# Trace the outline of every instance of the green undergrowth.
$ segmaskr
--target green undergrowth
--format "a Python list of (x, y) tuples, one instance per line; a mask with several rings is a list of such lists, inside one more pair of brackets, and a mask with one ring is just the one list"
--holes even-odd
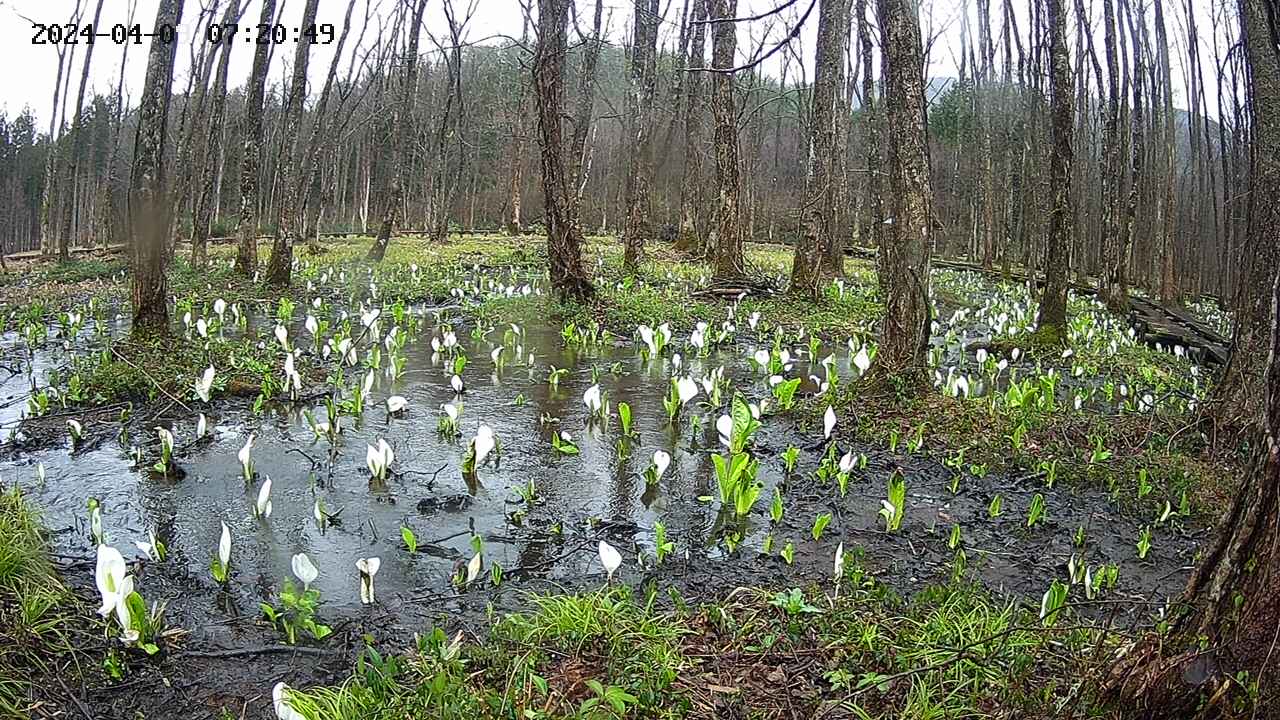
[(42, 529), (38, 519), (17, 488), (0, 490), (0, 717), (30, 717), (32, 684), (72, 652), (72, 644), (66, 630), (72, 610), (71, 595), (62, 583), (50, 561)]
[(390, 657), (366, 648), (352, 677), (341, 685), (290, 691), (290, 705), (310, 720), (422, 717), (443, 718), (780, 718), (829, 716), (863, 718), (1048, 717), (1066, 701), (1088, 716), (1091, 700), (1080, 692), (1096, 651), (1110, 647), (1097, 628), (1067, 618), (1065, 609), (1050, 627), (1031, 609), (1006, 603), (963, 581), (930, 588), (909, 599), (901, 599), (850, 561), (839, 588), (737, 589), (717, 603), (687, 607), (677, 595), (616, 588), (577, 594), (529, 596), (529, 610), (496, 618), (473, 642), (436, 630), (421, 635), (413, 652)]
[[(991, 398), (958, 399), (934, 391), (904, 394), (853, 383), (841, 387), (833, 404), (838, 416), (854, 419), (842, 432), (856, 440), (906, 453), (910, 442), (918, 438), (924, 442), (918, 452), (932, 457), (963, 477), (997, 472), (1024, 477), (1031, 484), (1048, 484), (1107, 490), (1123, 512), (1154, 520), (1160, 517), (1167, 502), (1174, 513), (1185, 507), (1200, 520), (1213, 521), (1229, 501), (1238, 462), (1209, 452), (1207, 440), (1183, 414), (1078, 412), (1058, 405), (1051, 411), (1014, 408)], [(801, 422), (818, 428), (826, 401), (808, 403), (802, 410)]]
[(275, 346), (261, 345), (256, 335), (244, 338), (213, 340), (206, 345), (181, 338), (131, 338), (113, 342), (102, 350), (77, 356), (66, 371), (66, 378), (53, 378), (51, 384), (62, 389), (60, 397), (51, 401), (67, 407), (90, 407), (121, 402), (147, 402), (161, 400), (193, 402), (192, 388), (205, 369), (211, 365), (217, 369), (214, 387), (218, 394), (252, 398), (260, 393), (264, 385), (278, 385), (279, 368)]

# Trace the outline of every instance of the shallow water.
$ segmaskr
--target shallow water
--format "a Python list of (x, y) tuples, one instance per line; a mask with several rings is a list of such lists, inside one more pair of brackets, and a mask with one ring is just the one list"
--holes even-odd
[[(430, 327), (405, 347), (405, 374), (394, 382), (380, 374), (359, 423), (346, 416), (338, 450), (331, 457), (327, 441), (316, 441), (299, 408), (273, 410), (256, 419), (238, 409), (209, 414), (210, 438), (196, 442), (194, 417), (173, 424), (182, 478), (164, 478), (132, 467), (128, 453), (110, 439), (87, 451), (71, 453), (67, 444), (26, 454), (7, 465), (5, 475), (16, 474), (55, 532), (61, 553), (90, 555), (85, 499), (99, 498), (108, 542), (130, 555), (151, 529), (167, 544), (173, 562), (183, 563), (191, 576), (206, 578), (223, 520), (232, 529), (234, 582), (266, 588), (290, 576), (290, 556), (305, 551), (321, 570), (315, 586), (331, 605), (356, 605), (359, 601), (355, 560), (378, 555), (384, 561), (375, 583), (381, 594), (446, 588), (458, 562), (470, 558), (472, 531), (484, 538), (485, 559), (511, 570), (545, 563), (560, 543), (549, 542), (549, 525), (563, 520), (566, 534), (593, 521), (638, 530), (638, 540), (646, 541), (656, 520), (664, 523), (673, 537), (705, 539), (716, 517), (713, 505), (697, 498), (717, 493), (707, 439), (714, 443), (713, 416), (707, 417), (692, 444), (696, 400), (686, 409), (679, 436), (668, 427), (660, 398), (668, 391), (671, 359), (644, 362), (631, 342), (611, 344), (590, 353), (562, 347), (558, 328), (533, 322), (526, 330), (525, 349), (539, 358), (534, 370), (510, 361), (500, 374), (489, 357), (490, 344), (456, 328), (468, 355), (459, 439), (445, 440), (436, 431), (442, 403), (457, 401), (443, 360), (432, 352)], [(493, 428), (501, 446), (501, 457), (481, 467), (475, 484), (466, 482), (460, 469), (467, 445), (482, 422)], [(750, 371), (736, 347), (684, 362), (683, 370), (698, 377), (723, 363), (735, 380)], [(582, 394), (592, 384), (591, 367), (601, 368), (600, 385), (616, 409), (609, 427), (588, 421)], [(365, 446), (386, 438), (396, 451), (393, 477), (379, 487), (365, 468)], [(629, 402), (638, 436), (627, 442), (629, 454), (619, 457), (616, 403)], [(672, 453), (671, 465), (657, 487), (647, 489), (641, 475), (657, 448)], [(271, 477), (273, 514), (266, 520), (251, 516), (261, 478)], [(236, 454), (252, 431), (256, 481), (246, 486)], [(582, 452), (560, 457), (549, 444), (553, 426), (570, 433)], [(574, 574), (595, 562), (593, 549), (554, 565), (555, 574)], [(532, 480), (539, 501), (520, 524), (510, 516), (525, 506), (518, 491)], [(322, 531), (311, 514), (317, 495), (338, 521)], [(390, 395), (403, 395), (410, 405), (400, 416), (389, 417), (383, 401)], [(546, 382), (546, 364), (573, 369), (553, 390)], [(411, 557), (401, 541), (401, 525), (412, 527), (421, 548)], [(767, 499), (779, 475), (763, 470)], [(47, 469), (44, 485), (33, 483), (36, 462)], [(543, 413), (559, 418), (558, 425), (542, 426)], [(621, 363), (621, 374), (607, 372), (613, 363)], [(132, 441), (154, 444), (152, 434)], [(324, 407), (310, 408), (323, 419)]]
[[(507, 367), (499, 373), (490, 357), (505, 327), (477, 341), (465, 325), (453, 324), (468, 358), (459, 439), (443, 439), (436, 431), (442, 403), (456, 401), (446, 360), (434, 354), (430, 344), (436, 320), (424, 313), (422, 332), (405, 346), (405, 373), (396, 381), (379, 374), (360, 421), (345, 416), (337, 452), (315, 438), (298, 405), (277, 404), (255, 418), (238, 398), (214, 398), (219, 411), (209, 411), (210, 438), (195, 440), (195, 417), (160, 417), (134, 428), (132, 442), (150, 446), (142, 467), (155, 460), (154, 423), (172, 427), (181, 478), (162, 478), (134, 466), (126, 448), (106, 437), (73, 454), (66, 443), (14, 454), (0, 469), (6, 478), (17, 477), (53, 529), (57, 553), (92, 558), (85, 503), (88, 496), (100, 499), (107, 541), (129, 556), (143, 557), (133, 546), (154, 531), (171, 553), (160, 573), (142, 577), (138, 588), (148, 600), (216, 590), (208, 569), (224, 521), (233, 533), (231, 603), (239, 605), (270, 599), (290, 574), (290, 556), (305, 551), (321, 572), (313, 586), (322, 593), (326, 614), (359, 608), (357, 558), (382, 557), (376, 586), (381, 604), (452, 593), (451, 578), (472, 554), (472, 533), (483, 538), (486, 564), (498, 563), (508, 578), (536, 577), (571, 584), (585, 576), (603, 579), (594, 540), (605, 536), (624, 552), (623, 577), (638, 575), (637, 553), (652, 557), (655, 523), (662, 522), (682, 558), (732, 563), (745, 583), (829, 578), (834, 545), (866, 549), (868, 560), (894, 583), (909, 589), (944, 577), (952, 555), (945, 541), (952, 523), (961, 523), (971, 568), (991, 587), (1036, 597), (1053, 577), (1062, 577), (1073, 530), (1082, 525), (1090, 528), (1089, 564), (1121, 563), (1121, 589), (1134, 598), (1157, 599), (1179, 584), (1197, 542), (1184, 531), (1157, 536), (1149, 561), (1138, 562), (1131, 547), (1140, 523), (1116, 516), (1104, 493), (1043, 489), (1037, 482), (1004, 477), (968, 478), (956, 497), (945, 488), (950, 473), (935, 460), (855, 446), (872, 458), (867, 471), (854, 471), (845, 497), (809, 479), (824, 450), (819, 428), (801, 433), (789, 418), (767, 417), (755, 443), (764, 491), (743, 529), (742, 549), (730, 559), (718, 539), (721, 526), (711, 453), (719, 450), (713, 423), (720, 411), (700, 408), (701, 392), (672, 431), (661, 402), (673, 372), (671, 357), (644, 362), (635, 344), (622, 339), (588, 351), (563, 346), (559, 328), (538, 317), (524, 323), (523, 349), (538, 358), (532, 370), (507, 347)], [(746, 362), (754, 349), (742, 327), (739, 340), (700, 358), (686, 358), (680, 372), (699, 378), (722, 364), (733, 386), (757, 398), (766, 395), (764, 378)], [(898, 467), (908, 479), (908, 505), (902, 533), (884, 534), (878, 514), (886, 479)], [(469, 442), (482, 422), (493, 429), (502, 449), (469, 483), (460, 470)], [(774, 487), (785, 481), (780, 454), (790, 444), (802, 449), (796, 477), (784, 485), (786, 520), (772, 530), (767, 514)], [(590, 422), (582, 398), (595, 368), (616, 412), (608, 427)], [(371, 484), (364, 448), (385, 438), (396, 451), (392, 477), (384, 484)], [(671, 453), (672, 463), (657, 487), (647, 488), (641, 475), (657, 448)], [(628, 401), (637, 435), (620, 454), (616, 405)], [(1025, 509), (1036, 491), (1044, 493), (1049, 512), (1041, 528), (1025, 528)], [(251, 509), (263, 477), (273, 481), (271, 518), (254, 519)], [(246, 486), (236, 454), (251, 432), (257, 480)], [(842, 378), (856, 375), (844, 343), (826, 343), (817, 357), (834, 352)], [(581, 454), (560, 457), (549, 442), (554, 430), (570, 432)], [(815, 516), (823, 511), (835, 516), (826, 535), (817, 543), (808, 535)], [(18, 374), (0, 383), (0, 397), (25, 393), (30, 379)], [(61, 364), (60, 356), (41, 350), (32, 358), (37, 376)], [(322, 530), (311, 514), (317, 496), (338, 520)], [(400, 416), (389, 417), (383, 401), (391, 395), (403, 395), (410, 404)], [(988, 518), (986, 505), (997, 491), (1005, 497), (1005, 516)], [(420, 550), (411, 556), (401, 542), (401, 526), (413, 528)], [(554, 390), (546, 382), (548, 364), (571, 370)], [(776, 554), (790, 540), (796, 547), (796, 566), (782, 565)], [(771, 529), (775, 537), (772, 559), (757, 553)], [(20, 418), (25, 402), (6, 407), (0, 422)], [(790, 376), (823, 372), (800, 359)], [(519, 495), (531, 481), (538, 499), (530, 508)], [(46, 482), (34, 483), (36, 463), (46, 467)], [(544, 413), (560, 420), (544, 426)], [(300, 321), (291, 335), (303, 339)], [(323, 405), (308, 406), (320, 418)]]

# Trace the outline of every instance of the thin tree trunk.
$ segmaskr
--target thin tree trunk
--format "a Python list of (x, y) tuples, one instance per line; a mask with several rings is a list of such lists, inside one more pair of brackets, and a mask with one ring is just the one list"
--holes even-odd
[[(284, 110), (284, 122), (281, 164), (285, 166), (281, 201), (279, 205), (279, 221), (265, 280), (273, 286), (283, 287), (290, 285), (294, 245), (301, 239), (301, 230), (304, 225), (301, 183), (307, 178), (305, 162), (297, 162), (301, 145), (298, 141), (306, 92), (306, 75), (309, 62), (311, 42), (304, 38), (296, 45), (291, 84)], [(311, 27), (315, 23), (319, 0), (307, 0), (303, 10), (302, 27)]]
[[(738, 121), (734, 98), (734, 77), (730, 69), (734, 67), (736, 44), (736, 25), (722, 20), (714, 24), (712, 46), (712, 65), (715, 70), (712, 81), (711, 103), (714, 122), (713, 142), (716, 164), (718, 203), (715, 211), (713, 244), (714, 250), (714, 279), (721, 281), (732, 281), (746, 277), (740, 221), (740, 183)], [(727, 19), (736, 16), (737, 0), (713, 0), (712, 11), (713, 19)]]
[(412, 114), (417, 82), (418, 52), (422, 20), (428, 0), (418, 0), (408, 32), (408, 48), (404, 61), (406, 65), (399, 96), (393, 111), (393, 145), (390, 164), (390, 185), (377, 235), (367, 255), (369, 260), (380, 262), (385, 256), (397, 215), (401, 210), (404, 192), (404, 158), (411, 136)]
[[(84, 154), (83, 104), (95, 43), (87, 43), (83, 62), (72, 127), (73, 139), (71, 154), (72, 163), (70, 174), (73, 183), (76, 183), (80, 175), (81, 159)], [(70, 259), (69, 250), (73, 234), (67, 229), (59, 236), (58, 249), (59, 262), (65, 262)], [(97, 0), (92, 23), (94, 28), (98, 27), (103, 0)], [(73, 189), (72, 196), (77, 194)]]
[(592, 36), (584, 40), (578, 78), (578, 97), (572, 122), (573, 128), (569, 153), (569, 180), (574, 189), (573, 198), (575, 206), (580, 204), (586, 186), (590, 168), (587, 141), (588, 135), (592, 133), (593, 110), (595, 97), (596, 70), (603, 43), (602, 36), (603, 0), (596, 0), (594, 7)]
[(1069, 246), (1072, 234), (1071, 183), (1073, 156), (1072, 144), (1073, 122), (1070, 61), (1066, 40), (1066, 19), (1063, 0), (1046, 0), (1050, 37), (1051, 150), (1050, 155), (1050, 190), (1052, 194), (1046, 252), (1044, 292), (1041, 301), (1037, 331), (1045, 343), (1060, 343), (1065, 341)]
[(706, 253), (698, 225), (701, 191), (703, 104), (702, 93), (704, 84), (701, 72), (687, 72), (692, 68), (701, 68), (704, 62), (707, 11), (710, 0), (692, 0), (694, 5), (691, 36), (686, 65), (684, 108), (684, 152), (680, 191), (680, 221), (676, 245), (676, 249), (700, 256)]
[[(191, 262), (194, 267), (201, 268), (207, 265), (207, 241), (210, 234), (215, 195), (215, 185), (219, 173), (217, 165), (221, 144), (218, 140), (224, 128), (229, 63), (234, 37), (233, 33), (224, 33), (220, 43), (221, 47), (213, 50), (220, 53), (212, 91), (211, 108), (205, 123), (204, 159), (199, 168), (199, 190), (196, 197), (193, 215), (191, 245)], [(239, 0), (231, 0), (223, 17), (223, 23), (238, 23), (241, 13)]]
[[(257, 241), (258, 227), (258, 204), (259, 200), (258, 175), (262, 144), (262, 125), (265, 85), (270, 46), (264, 42), (255, 45), (254, 59), (246, 94), (246, 106), (243, 127), (243, 149), (241, 161), (240, 188), (241, 194), (239, 220), (236, 233), (238, 241), (235, 270), (242, 275), (248, 277), (256, 273), (258, 265)], [(261, 24), (272, 24), (275, 16), (276, 0), (264, 0), (259, 20)]]
[(627, 128), (628, 166), (625, 187), (627, 214), (624, 229), (624, 270), (634, 272), (643, 256), (645, 243), (653, 238), (652, 211), (650, 193), (653, 180), (653, 109), (656, 81), (656, 64), (659, 11), (659, 0), (634, 0), (634, 37), (632, 49)]

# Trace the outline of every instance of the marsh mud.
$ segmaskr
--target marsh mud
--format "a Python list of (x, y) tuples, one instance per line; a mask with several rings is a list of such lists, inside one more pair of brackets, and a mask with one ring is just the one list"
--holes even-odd
[[(256, 416), (245, 398), (220, 397), (207, 407), (208, 435), (196, 438), (196, 416), (170, 400), (135, 409), (123, 443), (113, 408), (76, 414), (86, 426), (86, 440), (71, 449), (65, 433), (34, 425), (9, 443), (0, 473), (21, 485), (50, 528), (55, 556), (77, 591), (96, 607), (87, 498), (100, 501), (105, 539), (134, 561), (138, 589), (148, 602), (166, 602), (168, 633), (159, 657), (134, 662), (123, 681), (92, 688), (48, 683), (49, 713), (79, 706), (92, 717), (168, 717), (271, 716), (270, 689), (279, 680), (298, 686), (341, 681), (368, 640), (384, 651), (412, 648), (414, 635), (436, 625), (481, 635), (490, 613), (526, 608), (525, 593), (597, 588), (607, 581), (596, 550), (602, 538), (621, 550), (625, 562), (612, 581), (649, 586), (692, 602), (715, 601), (740, 586), (830, 585), (837, 545), (904, 596), (952, 576), (957, 562), (950, 534), (959, 525), (965, 575), (1006, 596), (1035, 606), (1053, 578), (1065, 578), (1070, 557), (1095, 568), (1114, 562), (1120, 573), (1101, 614), (1116, 625), (1146, 621), (1181, 587), (1206, 529), (1158, 525), (1145, 560), (1134, 549), (1142, 521), (1122, 515), (1104, 491), (1045, 486), (1041, 476), (975, 475), (948, 467), (925, 447), (917, 454), (849, 443), (843, 419), (832, 436), (839, 452), (866, 455), (866, 467), (852, 470), (845, 488), (812, 476), (828, 447), (820, 428), (805, 427), (785, 413), (767, 417), (754, 443), (764, 489), (749, 517), (734, 521), (720, 512), (712, 455), (720, 450), (714, 423), (721, 410), (701, 407), (702, 392), (670, 426), (662, 402), (675, 369), (670, 356), (645, 361), (630, 341), (612, 341), (586, 348), (564, 347), (559, 328), (532, 318), (500, 369), (490, 358), (504, 331), (473, 338), (467, 325), (453, 324), (468, 357), (461, 398), (450, 386), (451, 362), (431, 348), (435, 320), (427, 314), (420, 334), (405, 346), (405, 372), (395, 380), (379, 372), (360, 420), (348, 419), (336, 445), (316, 437), (301, 411), (325, 415), (319, 401), (271, 405)], [(319, 619), (334, 628), (331, 637), (290, 650), (262, 619), (260, 602), (275, 602), (294, 554), (305, 552), (318, 568)], [(746, 362), (754, 347), (740, 339), (702, 357), (685, 357), (679, 371), (700, 378), (721, 365), (734, 387), (765, 397), (764, 377)], [(590, 419), (582, 394), (597, 381), (611, 404), (630, 404), (636, 436), (623, 440), (616, 415), (607, 425)], [(902, 530), (889, 534), (878, 514), (889, 477), (898, 472), (906, 479), (907, 499)], [(482, 423), (493, 429), (501, 451), (469, 478), (461, 472), (468, 442)], [(163, 477), (147, 470), (157, 450), (153, 426), (169, 427), (176, 437), (178, 471)], [(374, 481), (366, 467), (366, 448), (383, 438), (393, 447), (396, 458), (386, 482)], [(222, 587), (209, 572), (224, 521), (233, 536), (231, 581)], [(381, 557), (374, 605), (361, 605), (356, 560)], [(469, 587), (454, 582), (474, 553), (474, 537), (482, 538), (485, 570)], [(461, 403), (459, 438), (437, 433), (442, 403)], [(659, 448), (672, 454), (670, 467), (654, 487), (642, 475)], [(135, 545), (154, 533), (169, 549), (165, 562), (151, 562)], [(256, 518), (252, 510), (262, 479), (272, 478), (271, 516)], [(654, 560), (656, 523), (662, 523), (676, 551), (660, 565)], [(246, 483), (236, 454), (252, 434), (255, 478)], [(21, 398), (29, 379), (14, 374), (0, 388), (0, 397)], [(568, 432), (580, 452), (562, 455), (549, 441), (553, 432)], [(857, 375), (849, 353), (836, 346), (836, 368), (843, 378)], [(1028, 528), (1027, 511), (1037, 493), (1044, 499), (1044, 519)], [(781, 522), (771, 522), (768, 508), (776, 486), (785, 502)], [(795, 474), (786, 474), (781, 453), (792, 445), (800, 450)], [(806, 378), (823, 370), (804, 356), (790, 374)], [(392, 415), (384, 404), (391, 395), (407, 399), (407, 409)], [(569, 370), (554, 388), (546, 380), (548, 365)], [(38, 372), (58, 365), (39, 352), (30, 361)], [(832, 515), (820, 539), (812, 536), (816, 516)], [(10, 403), (2, 419), (13, 427), (22, 406)], [(313, 514), (318, 497), (330, 518), (322, 527)], [(410, 527), (419, 547), (410, 554), (401, 536)], [(1004, 512), (993, 518), (989, 506), (998, 493)], [(129, 452), (134, 442), (143, 447), (141, 463)], [(789, 544), (795, 549), (791, 563), (780, 552)], [(807, 378), (800, 394), (816, 390)], [(1083, 527), (1083, 549), (1073, 544)]]

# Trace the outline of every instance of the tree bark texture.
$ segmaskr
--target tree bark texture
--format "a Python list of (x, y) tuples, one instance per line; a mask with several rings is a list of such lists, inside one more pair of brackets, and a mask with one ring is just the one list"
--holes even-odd
[(935, 245), (932, 230), (932, 201), (923, 86), (923, 65), (918, 12), (914, 0), (878, 0), (878, 16), (881, 29), (885, 75), (884, 107), (890, 197), (887, 223), (881, 235), (882, 250), (878, 269), (887, 295), (877, 360), (883, 372), (923, 383), (930, 322), (929, 287), (929, 261)]
[(582, 232), (578, 218), (577, 192), (572, 176), (566, 171), (562, 122), (564, 102), (564, 68), (567, 51), (567, 22), (570, 0), (538, 0), (538, 39), (533, 68), (533, 79), (538, 112), (542, 175), (551, 285), (561, 298), (583, 300), (595, 292), (581, 258)]
[(131, 296), (133, 311), (133, 335), (165, 335), (168, 331), (168, 291), (166, 273), (166, 240), (171, 212), (164, 175), (164, 149), (176, 44), (161, 41), (161, 28), (165, 26), (177, 27), (181, 17), (183, 0), (160, 0), (150, 47), (144, 85), (139, 105), (133, 164), (129, 185), (128, 208), (132, 240), (130, 244)]
[[(279, 221), (266, 276), (267, 282), (273, 286), (284, 287), (290, 285), (294, 246), (301, 237), (301, 230), (304, 225), (301, 184), (305, 176), (305, 146), (298, 141), (307, 86), (306, 75), (309, 63), (311, 42), (304, 38), (296, 44), (291, 83), (285, 106), (281, 164), (284, 168), (279, 209)], [(307, 0), (303, 10), (302, 27), (309, 27), (315, 24), (319, 0)]]
[(849, 22), (849, 0), (820, 0), (815, 70), (812, 94), (807, 180), (802, 210), (803, 226), (795, 248), (790, 283), (790, 294), (814, 301), (819, 300), (826, 246), (835, 241), (835, 206), (837, 187), (835, 164), (837, 133), (837, 96), (841, 90), (845, 48)]
[[(246, 94), (240, 181), (240, 210), (237, 228), (237, 252), (235, 266), (237, 272), (247, 277), (255, 274), (258, 264), (257, 242), (258, 226), (258, 169), (261, 155), (264, 94), (270, 47), (267, 43), (255, 44), (254, 57)], [(272, 24), (275, 16), (276, 0), (263, 0), (259, 23)]]
[(657, 41), (660, 12), (658, 0), (634, 0), (634, 29), (630, 68), (631, 83), (628, 96), (628, 168), (625, 188), (627, 215), (624, 230), (624, 270), (633, 273), (643, 256), (645, 243), (653, 239), (653, 229), (650, 190), (653, 180), (653, 138), (654, 130), (653, 109), (656, 86), (656, 67)]
[(1066, 18), (1063, 0), (1047, 0), (1047, 15), (1050, 37), (1049, 61), (1050, 69), (1050, 103), (1051, 127), (1049, 192), (1051, 196), (1045, 264), (1045, 284), (1037, 330), (1046, 341), (1059, 342), (1065, 340), (1070, 245), (1072, 234), (1071, 181), (1073, 157), (1072, 152), (1073, 117), (1070, 61), (1066, 40)]
[[(714, 124), (713, 143), (715, 157), (718, 197), (714, 220), (714, 279), (721, 281), (732, 281), (745, 277), (741, 221), (738, 120), (734, 96), (734, 76), (730, 69), (734, 67), (736, 44), (736, 26), (730, 22), (718, 22), (713, 25), (712, 65), (715, 69), (712, 80), (711, 97)], [(735, 17), (737, 9), (737, 0), (713, 0), (712, 19)]]

